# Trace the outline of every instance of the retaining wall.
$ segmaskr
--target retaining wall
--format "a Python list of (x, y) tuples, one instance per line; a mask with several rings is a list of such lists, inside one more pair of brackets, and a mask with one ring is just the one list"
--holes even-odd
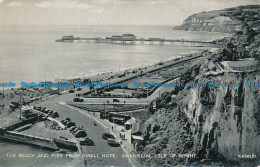
[(0, 130), (1, 132), (5, 131), (4, 132), (3, 134), (2, 132), (0, 138), (2, 138), (8, 141), (14, 141), (24, 143), (41, 147), (53, 150), (58, 150), (58, 147), (52, 141), (52, 140), (44, 138), (33, 136), (16, 132), (6, 131), (3, 129), (1, 130)]

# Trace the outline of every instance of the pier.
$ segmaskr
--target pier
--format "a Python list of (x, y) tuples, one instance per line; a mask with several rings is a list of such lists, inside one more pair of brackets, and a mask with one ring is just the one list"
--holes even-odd
[(121, 36), (113, 36), (104, 38), (98, 37), (83, 38), (71, 36), (64, 36), (60, 39), (56, 40), (58, 42), (79, 42), (102, 43), (121, 44), (158, 44), (162, 45), (166, 44), (171, 45), (196, 45), (205, 46), (214, 45), (215, 43), (216, 42), (200, 41), (189, 40), (179, 39), (175, 39), (155, 38), (146, 38), (148, 39), (142, 38), (137, 38), (132, 34), (124, 34)]

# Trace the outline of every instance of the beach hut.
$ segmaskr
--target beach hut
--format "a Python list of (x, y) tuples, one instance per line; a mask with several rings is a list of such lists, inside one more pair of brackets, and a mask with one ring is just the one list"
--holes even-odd
[(109, 116), (109, 122), (112, 122), (116, 124), (122, 125), (126, 124), (124, 123), (132, 117), (128, 115), (127, 115), (112, 113), (110, 113)]
[(132, 117), (132, 118), (125, 122), (125, 128), (126, 130), (130, 130), (132, 128), (133, 124), (137, 123), (136, 122), (136, 119)]

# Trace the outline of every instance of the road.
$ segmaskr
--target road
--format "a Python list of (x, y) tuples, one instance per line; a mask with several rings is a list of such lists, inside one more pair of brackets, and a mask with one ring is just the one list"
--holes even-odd
[[(42, 106), (58, 112), (60, 116), (57, 120), (61, 120), (67, 117), (68, 117), (73, 121), (75, 122), (77, 126), (82, 127), (86, 130), (87, 133), (89, 138), (90, 138), (95, 141), (95, 146), (83, 146), (82, 149), (82, 154), (89, 154), (102, 156), (102, 154), (113, 154), (117, 155), (118, 158), (97, 158), (97, 160), (94, 165), (108, 165), (127, 166), (131, 166), (127, 158), (119, 158), (125, 152), (120, 148), (122, 147), (112, 147), (108, 145), (106, 140), (102, 139), (102, 134), (108, 131), (109, 130), (102, 126), (94, 126), (93, 122), (95, 121), (91, 118), (79, 112), (73, 109), (59, 104), (65, 101), (70, 101), (74, 98), (75, 94), (65, 94), (67, 95), (62, 95), (54, 97), (44, 102), (42, 102), (35, 105), (38, 106)], [(83, 159), (80, 165), (83, 165)]]
[[(108, 122), (109, 121), (105, 121), (101, 119), (100, 119), (94, 115), (85, 111), (86, 110), (79, 109), (75, 107), (73, 107), (64, 103), (60, 103), (60, 104), (69, 108), (73, 110), (78, 112), (83, 115), (93, 119), (97, 124), (102, 126), (105, 130), (114, 135), (118, 141), (122, 141), (121, 147), (125, 154), (130, 154), (134, 149), (130, 143), (128, 142), (124, 142), (124, 141), (120, 139), (119, 134), (121, 132), (120, 130), (116, 130), (116, 128), (112, 129), (113, 128), (111, 127), (116, 125)], [(132, 166), (140, 166), (140, 164), (136, 159), (127, 157), (128, 161), (131, 165)], [(122, 129), (121, 127), (120, 129)]]

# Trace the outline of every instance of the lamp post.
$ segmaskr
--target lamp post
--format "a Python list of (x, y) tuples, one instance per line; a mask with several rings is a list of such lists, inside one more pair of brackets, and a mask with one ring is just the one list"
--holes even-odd
[(147, 98), (146, 96), (147, 100), (147, 108), (149, 103), (148, 94), (148, 86), (147, 89)]
[(21, 105), (20, 107), (20, 122), (21, 120)]
[(19, 100), (20, 108), (19, 106), (20, 112), (20, 122), (21, 120), (21, 116), (22, 116), (21, 112), (21, 108), (22, 104), (21, 103), (21, 99)]
[(21, 109), (22, 107), (23, 101), (22, 103), (22, 99), (21, 96), (19, 100), (20, 108), (19, 106), (20, 110), (20, 120), (21, 122), (22, 113)]
[(3, 87), (3, 99), (4, 97), (4, 85)]
[(147, 96), (146, 98), (148, 99), (148, 88), (147, 86), (147, 90), (146, 88), (147, 92), (146, 90)]

